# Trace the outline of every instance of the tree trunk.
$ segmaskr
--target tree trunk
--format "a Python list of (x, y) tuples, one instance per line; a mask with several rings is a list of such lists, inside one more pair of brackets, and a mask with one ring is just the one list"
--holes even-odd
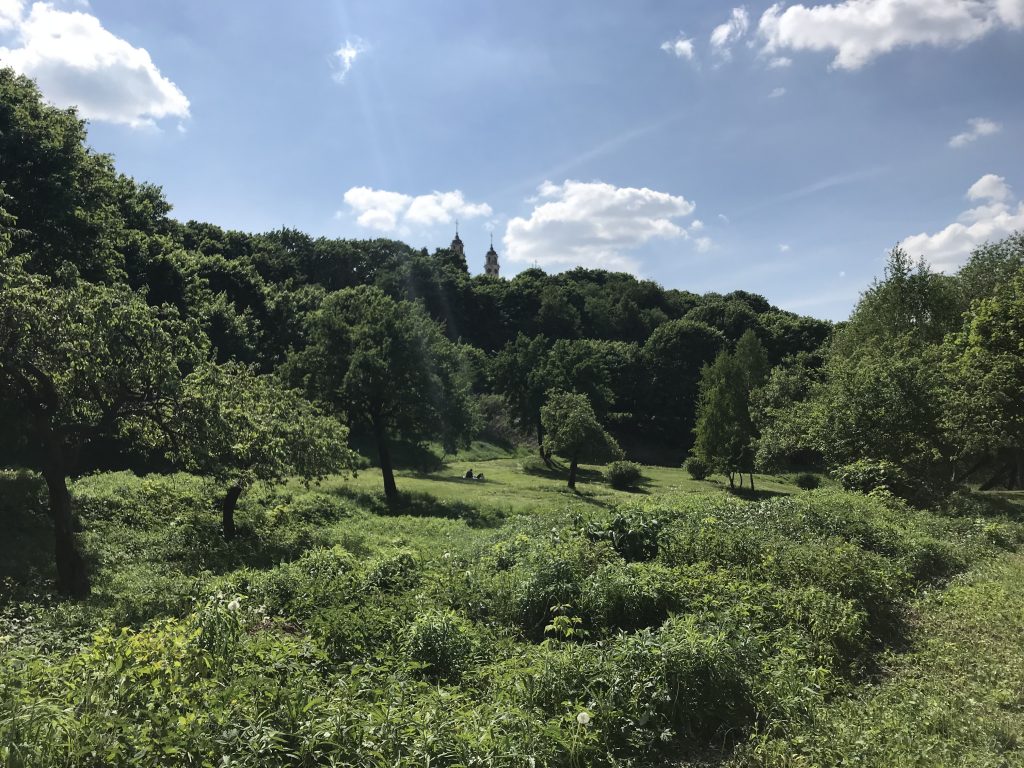
[(375, 422), (374, 427), (375, 438), (377, 443), (379, 462), (382, 474), (385, 496), (390, 503), (398, 499), (398, 491), (394, 476), (388, 440), (385, 430), (379, 423)]
[(753, 491), (755, 490), (754, 479), (753, 472), (749, 473), (750, 486), (750, 490)]
[(542, 459), (549, 468), (553, 465), (548, 454), (545, 450), (543, 442), (544, 432), (542, 423), (539, 414), (536, 419), (536, 430), (539, 454)]
[(577, 459), (573, 457), (570, 464), (570, 471), (568, 481), (568, 488), (575, 490), (576, 477), (577, 473), (578, 465)]
[(234, 538), (236, 534), (236, 529), (234, 519), (234, 514), (237, 503), (243, 489), (240, 485), (232, 485), (228, 490), (222, 502), (222, 529), (225, 539), (230, 540)]
[(61, 593), (76, 599), (83, 599), (90, 594), (90, 584), (83, 559), (77, 548), (75, 539), (70, 495), (66, 483), (66, 463), (60, 459), (60, 449), (52, 448), (48, 452), (50, 456), (43, 471), (43, 475), (48, 489), (49, 505), (54, 524), (55, 540), (55, 557), (58, 576), (58, 587)]
[(730, 471), (727, 474), (727, 476), (729, 481), (730, 489), (734, 489), (735, 488), (734, 479), (734, 472)]

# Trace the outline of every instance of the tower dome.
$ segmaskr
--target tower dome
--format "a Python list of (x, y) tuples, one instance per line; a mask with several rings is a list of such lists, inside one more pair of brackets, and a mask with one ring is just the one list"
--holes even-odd
[(500, 268), (498, 260), (498, 254), (494, 248), (493, 243), (493, 232), (491, 236), (490, 248), (486, 254), (485, 269), (485, 275), (498, 277)]
[(460, 256), (464, 256), (464, 245), (458, 233), (458, 222), (456, 222), (455, 236), (451, 243), (450, 249)]

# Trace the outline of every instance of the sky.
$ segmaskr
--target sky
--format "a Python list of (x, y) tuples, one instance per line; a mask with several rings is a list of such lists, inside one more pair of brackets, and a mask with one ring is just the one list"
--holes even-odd
[(391, 237), (431, 249), (449, 244), (457, 221), (472, 272), (481, 272), (491, 235), (506, 277), (533, 265), (555, 272), (577, 266), (629, 271), (668, 287), (700, 292), (745, 289), (798, 313), (843, 320), (897, 243), (946, 273), (957, 269), (976, 245), (1024, 229), (1024, 0), (876, 0), (734, 5), (698, 0), (519, 0), (513, 3), (484, 0), (305, 0), (298, 2), (179, 0), (61, 0), (49, 3), (0, 0), (0, 62), (34, 78), (49, 101), (79, 108), (95, 150), (112, 153), (121, 172), (162, 186), (176, 216), (256, 232), (291, 226), (317, 236), (356, 238)]

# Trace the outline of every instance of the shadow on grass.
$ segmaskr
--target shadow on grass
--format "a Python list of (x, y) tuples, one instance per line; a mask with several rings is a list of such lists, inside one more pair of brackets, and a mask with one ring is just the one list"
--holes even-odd
[(478, 528), (490, 528), (499, 527), (504, 520), (504, 513), (495, 509), (482, 509), (463, 502), (439, 499), (426, 493), (400, 492), (396, 499), (389, 501), (381, 494), (364, 492), (342, 487), (335, 492), (353, 501), (362, 508), (379, 515), (426, 517), (461, 520), (471, 527)]
[(739, 498), (750, 501), (758, 501), (781, 496), (789, 496), (790, 494), (782, 491), (742, 488), (737, 487), (730, 489), (726, 489), (730, 494)]

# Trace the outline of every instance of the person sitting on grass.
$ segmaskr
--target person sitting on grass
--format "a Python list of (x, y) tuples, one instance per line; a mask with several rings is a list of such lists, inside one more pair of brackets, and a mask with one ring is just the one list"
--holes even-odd
[(474, 474), (472, 468), (471, 468), (467, 470), (467, 472), (463, 475), (464, 479), (474, 479)]
[(479, 481), (483, 481), (484, 479), (484, 475), (481, 471), (481, 473), (478, 473), (475, 477), (475, 479)]

